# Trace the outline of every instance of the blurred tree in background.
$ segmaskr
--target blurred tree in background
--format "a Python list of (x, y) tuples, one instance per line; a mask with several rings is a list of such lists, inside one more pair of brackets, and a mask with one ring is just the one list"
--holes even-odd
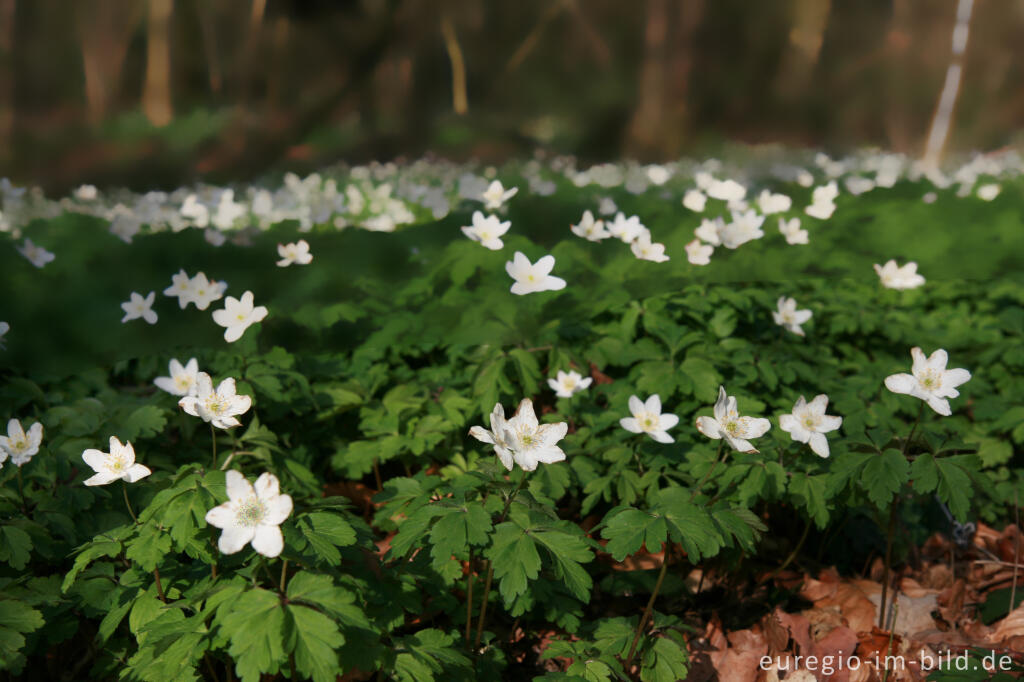
[[(283, 167), (301, 170), (342, 158), (358, 161), (433, 153), (495, 161), (544, 147), (594, 160), (630, 156), (653, 161), (690, 153), (713, 153), (725, 140), (756, 144), (770, 142), (834, 149), (872, 144), (920, 156), (951, 57), (951, 38), (957, 10), (957, 0), (647, 0), (642, 3), (599, 0), (77, 0), (0, 0), (0, 174), (60, 191), (80, 182), (170, 187), (198, 178), (238, 180)], [(988, 149), (1014, 143), (1024, 114), (1024, 63), (1013, 58), (1024, 36), (1024, 2), (977, 0), (972, 16), (961, 89), (949, 149)]]

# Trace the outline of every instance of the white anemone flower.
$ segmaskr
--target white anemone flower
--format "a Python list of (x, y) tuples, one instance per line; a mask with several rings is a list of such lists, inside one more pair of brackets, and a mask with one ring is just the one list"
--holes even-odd
[(645, 232), (640, 235), (631, 243), (630, 248), (637, 259), (646, 260), (654, 262), (664, 262), (670, 260), (670, 257), (665, 254), (665, 244), (657, 243), (652, 242), (649, 232)]
[(962, 368), (946, 369), (949, 354), (943, 349), (938, 349), (926, 358), (920, 347), (915, 347), (910, 350), (913, 360), (911, 374), (901, 373), (888, 376), (885, 380), (885, 387), (895, 393), (906, 394), (922, 399), (936, 412), (944, 416), (950, 416), (951, 410), (948, 399), (959, 397), (958, 387), (971, 379), (970, 371)]
[(917, 288), (925, 283), (925, 278), (917, 272), (917, 263), (912, 261), (900, 267), (893, 258), (881, 266), (874, 264), (874, 268), (884, 287), (900, 290)]
[(211, 377), (205, 372), (198, 372), (192, 392), (179, 400), (179, 406), (188, 414), (199, 417), (217, 428), (226, 429), (241, 425), (236, 416), (248, 412), (252, 402), (251, 396), (237, 394), (235, 379), (225, 378), (214, 391)]
[(628, 404), (632, 417), (620, 419), (620, 425), (625, 429), (633, 433), (645, 433), (657, 442), (664, 443), (671, 443), (675, 441), (666, 431), (679, 423), (678, 415), (663, 412), (659, 394), (653, 394), (645, 401), (641, 401), (638, 396), (632, 395), (629, 399)]
[(20, 467), (29, 461), (39, 451), (43, 434), (43, 425), (37, 421), (26, 432), (17, 418), (11, 418), (8, 423), (7, 436), (0, 435), (0, 465), (9, 456), (13, 464)]
[(534, 471), (540, 463), (553, 463), (565, 460), (567, 455), (556, 444), (567, 434), (568, 426), (566, 422), (550, 424), (540, 424), (535, 414), (531, 399), (523, 398), (514, 416), (506, 422), (503, 409), (500, 404), (496, 404), (490, 420), (491, 432), (477, 426), (470, 428), (470, 435), (483, 442), (494, 445), (495, 451), (504, 466), (511, 471), (515, 462), (525, 471)]
[(989, 184), (982, 185), (977, 188), (976, 193), (977, 197), (985, 201), (992, 201), (998, 196), (1001, 190), (1001, 185), (991, 183)]
[(184, 309), (189, 303), (193, 301), (193, 292), (192, 281), (184, 269), (180, 269), (178, 273), (172, 275), (172, 284), (162, 292), (165, 296), (178, 298), (180, 308)]
[(149, 324), (155, 324), (158, 319), (157, 313), (151, 309), (155, 299), (155, 291), (151, 291), (148, 295), (144, 297), (136, 292), (131, 292), (129, 301), (120, 304), (125, 313), (121, 321), (123, 323), (132, 320), (142, 318)]
[(694, 233), (697, 238), (710, 245), (715, 246), (719, 246), (722, 242), (721, 235), (725, 228), (724, 220), (720, 216), (712, 220), (707, 218), (703, 219), (700, 226), (695, 229)]
[(574, 394), (582, 391), (588, 388), (592, 382), (592, 377), (583, 378), (581, 374), (575, 371), (563, 372), (565, 371), (558, 371), (556, 377), (547, 379), (548, 384), (558, 397), (563, 398), (571, 398)]
[(628, 218), (622, 212), (618, 212), (612, 221), (606, 223), (606, 227), (609, 233), (623, 242), (628, 244), (641, 235), (645, 228), (640, 221), (639, 217), (635, 215)]
[(714, 250), (714, 246), (702, 244), (699, 239), (695, 239), (685, 245), (688, 262), (694, 265), (708, 265), (710, 262), (710, 258)]
[(10, 329), (10, 325), (5, 321), (0, 321), (0, 349), (5, 348), (3, 339)]
[(516, 195), (518, 188), (512, 187), (506, 190), (500, 181), (495, 180), (482, 192), (481, 199), (484, 203), (485, 208), (491, 210), (499, 210), (507, 200)]
[(704, 211), (706, 206), (707, 197), (704, 193), (697, 189), (691, 189), (686, 192), (682, 200), (682, 205), (691, 211), (699, 213)]
[(313, 259), (308, 242), (301, 238), (298, 242), (283, 244), (278, 243), (277, 250), (281, 259), (275, 263), (279, 267), (285, 267), (295, 264), (305, 265), (310, 263)]
[(510, 221), (500, 221), (498, 217), (494, 215), (484, 216), (482, 212), (476, 210), (472, 216), (472, 226), (465, 226), (461, 227), (462, 232), (469, 238), (480, 243), (483, 247), (493, 250), (499, 250), (503, 248), (504, 244), (501, 238), (510, 228)]
[(734, 250), (743, 244), (765, 236), (761, 228), (766, 218), (752, 210), (747, 211), (732, 212), (732, 221), (718, 232), (724, 247)]
[(768, 190), (764, 190), (757, 196), (757, 204), (762, 214), (767, 215), (789, 211), (792, 204), (791, 198), (783, 194), (774, 194)]
[(777, 302), (777, 306), (778, 310), (772, 312), (775, 323), (783, 327), (787, 330), (800, 336), (806, 336), (800, 325), (807, 322), (812, 317), (812, 313), (809, 309), (797, 310), (795, 298), (780, 297)]
[(813, 203), (809, 206), (805, 208), (805, 213), (814, 218), (821, 220), (825, 220), (831, 217), (837, 207), (834, 202), (823, 202), (821, 203)]
[(86, 449), (82, 454), (83, 459), (96, 473), (82, 483), (87, 486), (105, 485), (118, 480), (123, 480), (129, 483), (135, 482), (151, 474), (151, 470), (146, 466), (136, 463), (136, 455), (130, 442), (126, 442), (123, 446), (117, 437), (111, 436), (109, 442), (110, 452), (103, 452), (97, 449)]
[(41, 268), (55, 259), (55, 255), (44, 248), (33, 243), (30, 239), (26, 238), (21, 246), (16, 247), (19, 252), (37, 268)]
[(511, 293), (520, 295), (551, 290), (560, 290), (566, 287), (566, 280), (549, 275), (555, 264), (555, 258), (551, 255), (547, 255), (539, 259), (535, 264), (531, 264), (528, 258), (522, 253), (517, 251), (514, 255), (513, 260), (506, 262), (506, 271), (515, 281), (511, 288)]
[(269, 312), (265, 306), (254, 306), (254, 294), (250, 291), (245, 291), (240, 299), (229, 296), (225, 300), (225, 309), (213, 311), (213, 319), (215, 323), (226, 328), (224, 335), (224, 340), (230, 343), (238, 340), (250, 325), (262, 321)]
[(220, 282), (208, 279), (204, 272), (198, 272), (189, 282), (190, 291), (186, 300), (186, 303), (190, 301), (194, 303), (199, 310), (206, 310), (212, 302), (221, 299), (227, 287), (227, 283), (223, 281)]
[(169, 376), (156, 377), (154, 384), (162, 390), (176, 396), (187, 396), (195, 391), (198, 374), (198, 364), (197, 359), (193, 357), (184, 366), (176, 359), (171, 359), (169, 363)]
[(586, 210), (583, 215), (579, 223), (570, 226), (571, 231), (578, 236), (593, 242), (598, 242), (611, 236), (606, 228), (603, 220), (595, 220), (594, 216), (590, 210)]
[(739, 415), (736, 398), (727, 395), (724, 386), (720, 386), (718, 398), (713, 409), (714, 417), (701, 416), (696, 419), (696, 428), (704, 435), (714, 440), (724, 439), (734, 450), (745, 453), (758, 453), (748, 439), (763, 436), (772, 426), (767, 418), (757, 418)]
[(789, 245), (804, 245), (809, 243), (808, 234), (807, 229), (801, 229), (801, 223), (800, 218), (796, 217), (788, 220), (784, 218), (779, 218), (779, 230), (786, 240)]
[(828, 404), (828, 396), (824, 394), (819, 394), (808, 404), (802, 394), (795, 404), (792, 413), (780, 416), (779, 425), (782, 430), (788, 432), (794, 441), (809, 444), (812, 451), (820, 457), (827, 458), (830, 454), (829, 444), (825, 434), (840, 428), (843, 418), (824, 414)]
[(284, 548), (283, 536), (279, 527), (292, 512), (293, 502), (290, 496), (280, 493), (278, 479), (268, 472), (261, 474), (253, 486), (238, 470), (228, 470), (225, 478), (228, 501), (208, 511), (205, 517), (207, 523), (222, 530), (218, 543), (219, 552), (227, 555), (237, 553), (250, 543), (256, 552), (268, 558), (278, 557)]
[(613, 199), (609, 197), (600, 197), (598, 212), (602, 215), (611, 215), (617, 212), (617, 207)]
[(747, 192), (747, 188), (741, 184), (731, 179), (721, 180), (711, 180), (711, 182), (706, 188), (706, 194), (712, 198), (722, 200), (728, 202), (737, 202), (743, 200)]

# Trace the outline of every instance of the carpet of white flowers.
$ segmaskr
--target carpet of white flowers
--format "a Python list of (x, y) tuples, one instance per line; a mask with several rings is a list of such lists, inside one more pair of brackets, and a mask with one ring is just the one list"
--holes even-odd
[[(720, 161), (585, 166), (563, 157), (490, 168), (430, 161), (339, 168), (248, 186), (199, 186), (141, 194), (83, 186), (57, 201), (34, 189), (0, 183), (0, 474), (0, 668), (29, 679), (222, 680), (679, 680), (693, 667), (696, 637), (712, 619), (738, 629), (796, 598), (785, 576), (830, 567), (851, 575), (883, 556), (882, 605), (907, 555), (936, 532), (963, 545), (979, 525), (1012, 522), (1020, 491), (1024, 411), (1024, 163), (1013, 153), (980, 155), (940, 171), (893, 154), (865, 153), (844, 159), (794, 154)], [(997, 630), (979, 645), (1002, 646)]]

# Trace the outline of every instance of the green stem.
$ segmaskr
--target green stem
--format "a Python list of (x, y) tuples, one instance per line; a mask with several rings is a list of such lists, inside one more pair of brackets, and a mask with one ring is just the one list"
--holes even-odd
[[(478, 624), (474, 640), (473, 649), (475, 650), (479, 645), (486, 620), (486, 614), (489, 594), (493, 577), (493, 563), (489, 560), (487, 560), (488, 567), (482, 599)], [(525, 485), (527, 478), (525, 470), (518, 485), (512, 492), (507, 499), (501, 515), (495, 526), (499, 525), (505, 521), (513, 501), (517, 495)]]
[(28, 506), (24, 491), (23, 477), (20, 465), (17, 469), (17, 476), (19, 495), (21, 499), (22, 505), (23, 510), (26, 516), (28, 515)]
[(467, 648), (471, 645), (472, 627), (472, 620), (473, 586), (474, 582), (473, 577), (473, 551), (471, 546), (469, 556), (467, 576), (467, 594), (466, 613), (465, 640)]
[(280, 579), (279, 586), (279, 592), (284, 595), (285, 592), (287, 576), (288, 559), (283, 559)]
[(124, 500), (127, 508), (135, 524), (139, 523), (138, 519), (135, 514), (130, 504), (127, 491), (127, 483), (122, 479), (122, 488)]
[(210, 427), (211, 431), (212, 453), (212, 462), (211, 469), (216, 470), (217, 468), (217, 456), (216, 429), (211, 421)]
[(639, 623), (627, 656), (624, 663), (624, 668), (628, 670), (630, 664), (635, 654), (638, 644), (648, 620), (652, 613), (654, 604), (666, 575), (670, 557), (671, 544), (667, 544), (664, 555), (662, 566), (650, 598), (646, 606)]
[(720, 442), (716, 456), (716, 460), (712, 466), (691, 493), (690, 500), (691, 501), (695, 498), (703, 486), (708, 480), (719, 464), (723, 460), (724, 439)]

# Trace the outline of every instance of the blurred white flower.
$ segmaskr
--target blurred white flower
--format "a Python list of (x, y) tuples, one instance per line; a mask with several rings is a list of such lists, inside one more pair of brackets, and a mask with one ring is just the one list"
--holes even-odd
[(656, 262), (665, 262), (671, 258), (665, 254), (665, 245), (660, 243), (655, 243), (651, 241), (649, 231), (641, 234), (632, 242), (630, 246), (633, 253), (638, 259)]
[(765, 233), (761, 230), (765, 217), (751, 210), (746, 212), (732, 212), (733, 220), (720, 230), (719, 235), (723, 246), (730, 249), (735, 249), (747, 242), (763, 237)]
[(602, 215), (612, 215), (617, 211), (617, 207), (613, 199), (609, 197), (602, 197), (599, 202), (598, 213)]
[(74, 190), (73, 193), (74, 198), (80, 201), (91, 201), (97, 198), (98, 194), (97, 188), (93, 185), (87, 184), (83, 184)]
[(283, 536), (279, 527), (293, 511), (293, 502), (290, 496), (280, 493), (278, 479), (267, 471), (261, 474), (253, 486), (238, 470), (228, 470), (225, 479), (228, 501), (208, 511), (205, 517), (206, 522), (212, 526), (222, 530), (218, 543), (218, 549), (225, 555), (237, 553), (250, 543), (256, 552), (268, 558), (278, 557), (284, 548)]
[(992, 201), (998, 196), (1001, 190), (1001, 186), (997, 184), (991, 183), (977, 187), (976, 194), (980, 199), (987, 201)]
[(568, 426), (566, 422), (550, 424), (539, 424), (530, 398), (523, 398), (514, 416), (506, 422), (503, 409), (500, 404), (496, 404), (490, 419), (491, 432), (477, 426), (470, 428), (470, 435), (483, 442), (494, 445), (495, 451), (502, 463), (510, 472), (514, 462), (526, 471), (534, 471), (540, 463), (553, 463), (565, 460), (565, 454), (557, 444), (567, 434)]
[(695, 236), (701, 240), (713, 246), (719, 246), (722, 242), (722, 234), (725, 229), (725, 224), (721, 217), (717, 217), (713, 220), (709, 219), (702, 219), (701, 225), (694, 231)]
[(911, 395), (925, 401), (936, 412), (944, 416), (950, 416), (951, 410), (948, 399), (959, 397), (959, 392), (956, 388), (970, 380), (971, 375), (968, 370), (961, 368), (947, 370), (948, 354), (944, 349), (938, 349), (926, 358), (920, 347), (915, 347), (911, 350), (912, 362), (912, 374), (901, 373), (888, 376), (885, 380), (885, 386), (894, 393)]
[(26, 433), (18, 419), (13, 418), (8, 421), (7, 436), (0, 435), (0, 465), (9, 456), (13, 464), (20, 467), (29, 461), (38, 451), (41, 445), (43, 433), (43, 425), (38, 422), (34, 423)]
[(789, 196), (782, 194), (774, 194), (767, 190), (763, 190), (759, 195), (757, 199), (758, 206), (762, 214), (766, 216), (771, 214), (789, 211), (793, 202)]
[(703, 245), (699, 239), (696, 239), (686, 244), (685, 249), (687, 254), (687, 258), (690, 263), (694, 265), (706, 265), (710, 263), (710, 257), (714, 251), (714, 247), (710, 245)]
[(484, 203), (485, 208), (491, 210), (496, 210), (501, 208), (503, 204), (517, 193), (518, 188), (514, 187), (505, 190), (501, 182), (495, 179), (481, 194), (481, 199)]
[(731, 448), (737, 451), (747, 453), (758, 453), (748, 439), (763, 436), (770, 428), (770, 421), (765, 418), (741, 417), (738, 412), (736, 398), (727, 396), (724, 386), (720, 386), (718, 398), (713, 409), (714, 417), (701, 416), (696, 419), (696, 427), (704, 435), (715, 440), (724, 438)]
[(653, 164), (646, 167), (646, 174), (651, 183), (657, 186), (661, 186), (671, 178), (671, 170), (661, 165)]
[(828, 404), (828, 397), (824, 394), (819, 394), (808, 404), (802, 394), (794, 405), (792, 413), (780, 416), (779, 425), (782, 430), (789, 433), (794, 442), (809, 443), (813, 452), (821, 457), (826, 458), (830, 456), (830, 448), (825, 434), (840, 428), (843, 418), (824, 414)]
[(746, 195), (747, 188), (732, 179), (727, 179), (723, 181), (717, 180), (712, 180), (705, 190), (708, 196), (712, 198), (730, 202), (743, 200)]
[(551, 290), (562, 290), (566, 285), (566, 280), (549, 275), (555, 264), (555, 258), (551, 255), (547, 255), (539, 259), (535, 264), (531, 264), (528, 258), (522, 253), (517, 251), (514, 255), (513, 260), (506, 262), (506, 271), (515, 281), (511, 288), (511, 292), (518, 295)]
[(186, 413), (200, 418), (218, 428), (227, 429), (241, 425), (236, 416), (248, 411), (252, 403), (251, 397), (237, 394), (234, 378), (225, 378), (214, 390), (211, 377), (205, 372), (198, 372), (193, 389), (179, 400), (179, 405)]
[(606, 228), (603, 220), (595, 220), (591, 211), (586, 210), (578, 223), (569, 227), (573, 233), (590, 241), (597, 242), (609, 237), (610, 235)]
[(695, 212), (703, 212), (705, 209), (707, 200), (707, 196), (699, 190), (695, 189), (691, 189), (686, 192), (682, 200), (683, 207)]
[(809, 309), (797, 310), (795, 298), (780, 297), (777, 302), (777, 306), (778, 310), (772, 312), (775, 323), (800, 336), (806, 335), (800, 326), (807, 321), (812, 317), (812, 313)]
[(152, 291), (145, 297), (136, 292), (131, 292), (129, 301), (120, 304), (125, 313), (121, 321), (123, 323), (135, 319), (141, 318), (149, 324), (155, 324), (158, 319), (157, 313), (151, 309), (155, 299), (155, 291)]
[(183, 268), (177, 273), (172, 275), (172, 284), (162, 292), (165, 296), (178, 298), (180, 308), (183, 309), (192, 301), (192, 281)]
[(286, 267), (293, 264), (298, 264), (302, 265), (309, 264), (313, 259), (308, 242), (301, 238), (298, 242), (277, 245), (277, 250), (281, 259), (275, 263), (279, 267)]
[(640, 221), (638, 216), (631, 216), (627, 219), (622, 212), (618, 212), (611, 222), (606, 223), (606, 227), (609, 233), (623, 242), (628, 244), (638, 237), (646, 228)]
[(875, 188), (875, 182), (868, 178), (862, 176), (852, 175), (846, 178), (844, 182), (846, 188), (853, 196), (858, 196)]
[(576, 393), (584, 390), (590, 386), (593, 378), (589, 377), (584, 378), (581, 374), (575, 371), (563, 372), (565, 371), (558, 371), (556, 377), (547, 379), (548, 384), (558, 397), (565, 398), (570, 398)]
[(191, 222), (196, 228), (205, 228), (209, 222), (209, 211), (207, 207), (198, 200), (198, 196), (194, 193), (188, 195), (185, 199), (180, 209), (180, 214)]
[(655, 394), (649, 397), (646, 402), (640, 400), (639, 396), (633, 395), (629, 398), (628, 404), (632, 417), (620, 419), (620, 425), (625, 429), (633, 433), (645, 433), (657, 442), (664, 443), (671, 443), (675, 440), (666, 432), (678, 424), (679, 418), (675, 414), (667, 413), (662, 413), (662, 407), (659, 395)]
[(227, 287), (227, 282), (220, 281), (220, 282), (209, 280), (203, 272), (199, 272), (191, 279), (189, 284), (190, 290), (186, 297), (182, 297), (185, 302), (193, 302), (199, 310), (206, 310), (212, 302), (221, 299)]
[(117, 437), (111, 436), (109, 442), (110, 452), (103, 452), (97, 449), (86, 449), (82, 454), (82, 458), (96, 473), (82, 483), (87, 486), (105, 485), (118, 480), (123, 480), (129, 483), (135, 482), (151, 474), (151, 470), (146, 466), (136, 463), (136, 456), (130, 441), (122, 445)]
[(491, 250), (500, 250), (504, 246), (501, 236), (507, 233), (510, 227), (510, 221), (501, 222), (497, 216), (489, 215), (485, 218), (482, 212), (476, 210), (472, 216), (472, 226), (465, 226), (461, 227), (462, 232), (471, 239), (478, 242), (483, 246)]
[(207, 242), (216, 247), (222, 246), (227, 240), (227, 236), (222, 232), (217, 229), (211, 227), (206, 229), (204, 232), (204, 238)]
[(10, 324), (4, 321), (0, 321), (0, 349), (3, 349), (5, 346), (3, 339), (8, 332), (10, 328)]
[(35, 244), (27, 237), (21, 246), (16, 247), (19, 252), (37, 268), (41, 268), (55, 259), (55, 255), (44, 248)]
[(902, 290), (915, 288), (925, 284), (925, 278), (917, 273), (917, 262), (910, 261), (900, 268), (895, 260), (891, 258), (883, 267), (877, 264), (873, 266), (883, 285), (887, 288)]
[(788, 244), (793, 245), (804, 244), (808, 244), (808, 234), (807, 230), (801, 228), (801, 220), (797, 217), (788, 220), (779, 217), (779, 230), (785, 238)]
[(171, 359), (169, 363), (169, 376), (156, 377), (154, 384), (162, 390), (176, 396), (186, 396), (196, 391), (196, 384), (198, 373), (198, 364), (197, 359), (193, 357), (184, 366), (176, 359)]
[(225, 309), (213, 311), (213, 319), (215, 323), (226, 328), (224, 336), (225, 340), (230, 343), (238, 340), (250, 325), (262, 321), (269, 312), (265, 306), (254, 306), (254, 294), (250, 291), (245, 291), (240, 299), (229, 296), (225, 298)]

